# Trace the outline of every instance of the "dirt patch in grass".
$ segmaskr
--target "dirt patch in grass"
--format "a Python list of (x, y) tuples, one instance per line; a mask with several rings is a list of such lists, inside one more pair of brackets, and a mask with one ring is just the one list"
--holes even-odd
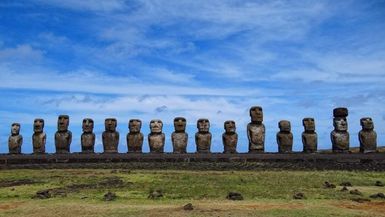
[(29, 185), (31, 184), (42, 183), (39, 181), (28, 179), (19, 179), (17, 180), (0, 180), (0, 188), (8, 187), (12, 187), (24, 185)]
[(340, 208), (343, 208), (357, 210), (361, 210), (374, 212), (385, 213), (385, 202), (374, 202), (356, 203), (352, 203), (343, 202), (334, 205)]
[(10, 203), (0, 203), (0, 210), (7, 210), (14, 209), (18, 207), (24, 203), (25, 202), (14, 202)]

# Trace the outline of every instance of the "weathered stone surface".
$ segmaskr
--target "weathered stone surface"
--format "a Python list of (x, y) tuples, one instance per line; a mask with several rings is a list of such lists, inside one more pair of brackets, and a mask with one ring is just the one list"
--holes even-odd
[(35, 119), (34, 122), (34, 133), (32, 137), (33, 149), (33, 153), (37, 154), (41, 154), (45, 153), (46, 135), (44, 132), (44, 120), (42, 119)]
[(225, 197), (229, 200), (242, 200), (244, 199), (241, 193), (235, 192), (229, 192), (227, 196)]
[(315, 123), (314, 118), (304, 118), (303, 121), (304, 131), (302, 134), (303, 151), (306, 153), (313, 153), (317, 151), (318, 141), (318, 137), (316, 132), (315, 131)]
[(208, 119), (200, 119), (197, 121), (197, 125), (198, 131), (195, 135), (195, 140), (197, 148), (197, 152), (200, 153), (210, 153), (211, 147), (211, 143), (212, 135), (209, 131), (210, 125), (210, 123)]
[(89, 118), (85, 118), (84, 120), (83, 118), (82, 126), (83, 132), (81, 136), (81, 142), (82, 152), (87, 153), (92, 153), (94, 152), (95, 140), (96, 138), (94, 133), (93, 132), (94, 126), (94, 122), (93, 120)]
[(231, 120), (229, 120), (224, 122), (224, 127), (225, 131), (222, 135), (222, 140), (224, 147), (224, 153), (237, 153), (236, 149), (237, 147), (238, 139), (238, 135), (236, 132), (236, 126), (235, 121)]
[(173, 148), (173, 153), (187, 153), (188, 135), (185, 131), (187, 122), (185, 118), (181, 117), (176, 117), (174, 120), (174, 127), (175, 131), (173, 132), (171, 136)]
[(247, 125), (247, 133), (249, 144), (249, 151), (250, 153), (257, 152), (264, 152), (265, 134), (265, 127), (263, 123), (263, 112), (262, 107), (258, 106), (254, 106), (250, 108), (249, 113), (251, 118), (251, 122)]
[(137, 119), (133, 119), (129, 120), (129, 126), (128, 124), (129, 130), (129, 132), (126, 137), (128, 150), (129, 154), (130, 152), (137, 153), (142, 153), (143, 141), (144, 138), (143, 133), (140, 132), (141, 130), (142, 123), (141, 120)]
[(58, 118), (57, 127), (57, 131), (55, 134), (55, 141), (56, 153), (69, 153), (70, 151), (70, 145), (72, 141), (72, 135), (71, 131), (68, 130), (69, 122), (69, 116), (67, 115), (60, 115)]
[(349, 150), (349, 137), (347, 120), (346, 118), (348, 114), (348, 110), (345, 108), (335, 108), (333, 111), (334, 118), (333, 121), (334, 130), (331, 132), (331, 136), (332, 146), (333, 152), (338, 152), (336, 153), (343, 152), (348, 152)]
[(23, 142), (23, 138), (21, 134), (20, 136), (20, 124), (18, 123), (13, 123), (11, 127), (11, 134), (8, 139), (8, 143), (9, 153), (12, 154), (21, 154), (21, 147)]
[(165, 135), (162, 131), (163, 127), (163, 122), (160, 120), (156, 119), (150, 121), (150, 129), (151, 131), (149, 135), (148, 136), (148, 141), (150, 148), (150, 152), (153, 153), (163, 153), (164, 151), (165, 139)]
[(336, 185), (331, 183), (327, 181), (325, 181), (323, 186), (325, 187), (323, 188), (334, 188), (332, 189), (336, 188)]
[(114, 118), (108, 118), (106, 119), (105, 120), (105, 130), (102, 135), (103, 144), (104, 152), (107, 153), (116, 153), (118, 152), (119, 136), (119, 132), (116, 131), (117, 124), (117, 120)]
[(359, 136), (360, 148), (360, 152), (365, 153), (367, 153), (376, 152), (377, 146), (377, 134), (375, 130), (374, 132), (374, 125), (371, 117), (365, 117), (365, 118), (361, 118), (360, 123), (362, 127), (362, 129), (359, 133), (358, 138)]
[(116, 200), (117, 197), (115, 193), (108, 191), (104, 196), (104, 198), (103, 196), (104, 201), (112, 201)]
[(290, 122), (286, 120), (281, 120), (278, 125), (280, 130), (277, 134), (277, 139), (278, 149), (279, 153), (290, 153), (292, 152), (293, 140), (293, 135), (291, 132), (291, 126)]
[(299, 193), (295, 193), (293, 196), (293, 199), (297, 199), (297, 200), (301, 199), (305, 199), (305, 197), (304, 193), (300, 192), (297, 192)]
[(190, 203), (189, 203), (183, 206), (184, 211), (185, 210), (189, 211), (194, 209), (193, 205)]

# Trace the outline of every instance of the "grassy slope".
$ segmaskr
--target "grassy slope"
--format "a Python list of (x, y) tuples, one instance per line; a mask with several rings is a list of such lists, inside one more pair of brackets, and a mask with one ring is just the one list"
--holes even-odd
[[(376, 199), (365, 203), (359, 203), (349, 200), (356, 197), (340, 190), (339, 183), (349, 180), (353, 185), (352, 189), (358, 189), (364, 194), (362, 198), (368, 198), (371, 194), (381, 192), (385, 193), (385, 187), (374, 187), (374, 182), (378, 180), (385, 183), (385, 173), (381, 172), (308, 171), (227, 171), (223, 172), (173, 171), (145, 171), (72, 169), (70, 170), (8, 170), (0, 171), (0, 184), (15, 180), (28, 179), (39, 183), (18, 186), (0, 187), (0, 216), (130, 216), (193, 216), (385, 216), (385, 200)], [(44, 189), (66, 187), (67, 196), (58, 196), (48, 199), (31, 199), (35, 192)], [(243, 194), (245, 201), (230, 201), (225, 198), (229, 191), (236, 191)], [(152, 200), (147, 198), (150, 189), (161, 189), (165, 195), (162, 199)], [(107, 202), (102, 200), (103, 196), (109, 189), (118, 195), (117, 201)], [(119, 186), (100, 184), (105, 182), (107, 177), (113, 177), (123, 180), (123, 185)], [(305, 193), (306, 199), (302, 200), (293, 200), (292, 195), (297, 192)], [(337, 189), (326, 189), (322, 187), (325, 180), (337, 185)], [(181, 207), (190, 201), (196, 208), (192, 211), (184, 211)], [(87, 184), (88, 187), (67, 188), (74, 184)]]

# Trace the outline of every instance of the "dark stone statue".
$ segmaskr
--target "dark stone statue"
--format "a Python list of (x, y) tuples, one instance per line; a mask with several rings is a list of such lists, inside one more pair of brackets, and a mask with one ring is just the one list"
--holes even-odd
[(188, 135), (185, 131), (186, 127), (186, 119), (182, 117), (176, 117), (174, 120), (174, 127), (175, 131), (171, 135), (173, 147), (173, 153), (186, 153), (187, 146), (188, 140)]
[(236, 121), (230, 120), (224, 122), (224, 127), (225, 131), (222, 135), (222, 139), (224, 147), (224, 153), (237, 153), (236, 149), (237, 147), (238, 138), (238, 134), (236, 132), (236, 126), (235, 122)]
[(18, 123), (13, 123), (11, 127), (11, 134), (9, 137), (8, 141), (9, 153), (12, 154), (21, 154), (21, 147), (23, 142), (23, 138), (21, 134), (20, 136), (20, 124)]
[(57, 132), (55, 134), (55, 141), (56, 153), (60, 153), (58, 154), (65, 153), (69, 153), (70, 151), (70, 145), (72, 141), (72, 135), (71, 131), (68, 130), (69, 122), (69, 116), (67, 115), (61, 115), (58, 117), (57, 128), (58, 129)]
[(349, 140), (348, 125), (346, 117), (348, 116), (348, 112), (347, 108), (335, 108), (333, 111), (334, 118), (333, 121), (334, 130), (331, 132), (331, 136), (332, 146), (333, 152), (339, 153), (344, 152), (348, 152), (349, 150)]
[(197, 121), (197, 125), (198, 131), (195, 135), (195, 140), (197, 148), (197, 152), (200, 153), (210, 153), (211, 145), (212, 134), (209, 132), (210, 124), (209, 120), (207, 119), (200, 119)]
[(165, 138), (165, 134), (162, 132), (163, 124), (161, 120), (151, 120), (150, 123), (150, 129), (151, 131), (149, 135), (148, 136), (148, 141), (150, 149), (150, 153), (163, 153), (164, 151)]
[(34, 133), (32, 137), (33, 149), (33, 153), (36, 154), (43, 154), (45, 153), (46, 135), (44, 132), (44, 120), (42, 119), (35, 119), (34, 122)]
[(137, 119), (131, 119), (129, 122), (129, 132), (126, 137), (128, 149), (128, 152), (138, 153), (142, 153), (143, 140), (144, 138), (143, 134), (140, 132), (142, 124), (141, 120)]
[(83, 132), (81, 136), (81, 142), (82, 152), (85, 153), (94, 153), (95, 140), (96, 138), (94, 133), (93, 132), (94, 126), (94, 122), (93, 120), (89, 118), (85, 118), (84, 120), (83, 118), (82, 126)]
[(247, 125), (247, 134), (249, 142), (249, 153), (258, 152), (264, 152), (265, 134), (265, 127), (263, 123), (263, 112), (262, 107), (258, 106), (254, 106), (250, 108), (249, 113), (251, 118), (251, 122)]
[(278, 148), (279, 153), (290, 153), (292, 152), (293, 140), (293, 135), (291, 132), (291, 126), (290, 122), (286, 120), (281, 120), (278, 125), (280, 130), (277, 134), (277, 138)]
[(302, 134), (303, 152), (308, 153), (313, 153), (317, 152), (318, 139), (317, 134), (315, 131), (315, 123), (314, 118), (304, 118), (303, 121), (304, 131)]
[(114, 118), (108, 118), (106, 119), (105, 120), (105, 130), (102, 135), (104, 153), (116, 153), (118, 152), (119, 136), (119, 132), (116, 131), (117, 124), (117, 120)]
[(360, 152), (365, 153), (367, 153), (376, 152), (377, 146), (377, 134), (375, 130), (374, 132), (374, 125), (371, 117), (365, 117), (365, 118), (361, 118), (360, 123), (362, 127), (362, 129), (359, 133), (360, 148)]

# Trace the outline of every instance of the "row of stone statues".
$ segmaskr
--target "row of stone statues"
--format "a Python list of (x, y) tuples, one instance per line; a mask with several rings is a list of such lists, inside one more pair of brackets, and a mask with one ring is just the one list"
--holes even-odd
[[(247, 134), (249, 142), (249, 153), (255, 153), (264, 152), (265, 142), (265, 127), (263, 123), (263, 112), (262, 107), (256, 106), (250, 108), (250, 113), (251, 121), (247, 126)], [(331, 133), (331, 137), (333, 152), (349, 152), (349, 136), (347, 122), (348, 110), (345, 108), (337, 108), (333, 110), (333, 121), (334, 129)], [(377, 148), (377, 135), (371, 118), (362, 118), (360, 121), (362, 129), (359, 133), (360, 151), (364, 153), (375, 152)], [(69, 124), (69, 115), (59, 115), (57, 125), (57, 131), (55, 134), (55, 141), (56, 153), (69, 153), (72, 140), (72, 133), (68, 130)], [(119, 133), (116, 129), (117, 125), (117, 120), (113, 118), (107, 118), (105, 121), (105, 130), (102, 135), (103, 148), (105, 153), (118, 153)], [(188, 141), (188, 134), (185, 132), (186, 128), (186, 119), (182, 117), (178, 117), (174, 119), (174, 126), (175, 130), (171, 136), (174, 153), (186, 153)], [(198, 119), (197, 124), (198, 131), (195, 135), (196, 148), (198, 153), (210, 153), (212, 135), (209, 130), (210, 124), (209, 119)], [(162, 120), (151, 120), (150, 125), (151, 132), (148, 136), (148, 142), (151, 153), (164, 153), (165, 135), (162, 131), (163, 125)], [(143, 144), (144, 136), (140, 131), (142, 124), (141, 120), (132, 118), (129, 122), (129, 132), (126, 138), (129, 152), (141, 153)], [(313, 118), (303, 118), (304, 133), (302, 133), (303, 151), (307, 153), (313, 153), (317, 151), (317, 147), (318, 139), (315, 130), (315, 122)], [(279, 153), (288, 153), (292, 152), (293, 142), (293, 135), (291, 132), (291, 125), (289, 121), (281, 120), (278, 125), (280, 130), (276, 135)], [(93, 132), (94, 124), (93, 119), (85, 118), (82, 123), (83, 132), (81, 136), (81, 142), (82, 152), (87, 153), (94, 153), (95, 135)], [(230, 120), (224, 123), (224, 127), (225, 131), (222, 136), (224, 148), (224, 153), (236, 153), (238, 138), (236, 131), (236, 125), (234, 121)], [(44, 132), (44, 119), (34, 119), (34, 133), (32, 137), (33, 149), (33, 153), (45, 153), (46, 135)], [(23, 141), (20, 131), (20, 124), (14, 123), (12, 126), (8, 144), (10, 154), (20, 154)]]

